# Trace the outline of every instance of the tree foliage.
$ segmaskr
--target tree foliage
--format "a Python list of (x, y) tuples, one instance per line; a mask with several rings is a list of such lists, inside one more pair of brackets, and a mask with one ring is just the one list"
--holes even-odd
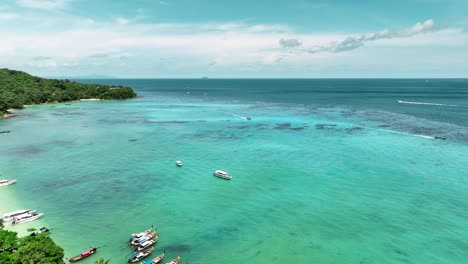
[(110, 260), (105, 260), (105, 259), (101, 257), (100, 259), (94, 261), (93, 264), (108, 264)]
[(124, 99), (133, 98), (137, 95), (130, 87), (116, 86), (111, 86), (99, 84), (84, 84), (67, 80), (60, 80), (46, 79), (30, 75), (24, 72), (7, 69), (0, 69), (0, 113), (5, 113), (8, 108), (21, 109), (24, 105), (45, 103), (62, 102), (91, 98), (106, 99)]
[(19, 238), (17, 237), (17, 233), (5, 230), (0, 227), (0, 263), (5, 264), (63, 264), (64, 252), (62, 248), (55, 244), (55, 242), (51, 239), (47, 233), (41, 233), (34, 236), (27, 236)]

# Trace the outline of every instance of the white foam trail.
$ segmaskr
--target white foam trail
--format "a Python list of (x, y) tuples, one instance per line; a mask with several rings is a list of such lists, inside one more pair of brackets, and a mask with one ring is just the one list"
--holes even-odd
[(468, 106), (460, 105), (443, 104), (439, 103), (420, 102), (408, 101), (398, 100), (398, 103), (405, 104), (425, 105), (438, 106), (455, 107), (462, 107), (467, 108)]
[(390, 130), (384, 129), (377, 129), (379, 130), (388, 132), (393, 133), (405, 135), (412, 136), (420, 137), (428, 139), (434, 139), (434, 137), (432, 136), (423, 135), (417, 134), (413, 134), (402, 132)]
[(235, 117), (241, 118), (247, 120), (248, 120), (248, 117), (236, 115), (237, 114), (227, 112), (223, 112), (229, 114)]

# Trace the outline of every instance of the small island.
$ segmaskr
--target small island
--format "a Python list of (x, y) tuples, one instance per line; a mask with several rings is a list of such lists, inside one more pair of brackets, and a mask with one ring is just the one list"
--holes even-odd
[(66, 102), (84, 99), (119, 100), (133, 98), (137, 96), (131, 87), (117, 86), (113, 86), (98, 84), (85, 84), (67, 80), (60, 80), (40, 78), (21, 71), (6, 69), (0, 69), (0, 117), (10, 115), (9, 109), (22, 109), (24, 105), (50, 103), (55, 103)]

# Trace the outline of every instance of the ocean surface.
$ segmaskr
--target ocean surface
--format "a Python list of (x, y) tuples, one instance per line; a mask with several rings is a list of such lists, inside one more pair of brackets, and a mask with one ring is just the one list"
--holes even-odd
[[(273, 263), (467, 263), (468, 252), (468, 79), (462, 79), (354, 79), (326, 80), (286, 79), (268, 80), (256, 79), (234, 80), (223, 79), (141, 80), (114, 79), (84, 81), (132, 86), (141, 97), (127, 101), (78, 102), (27, 107), (15, 118), (0, 120), (0, 130), (10, 130), (11, 134), (0, 134), (0, 178), (18, 179), (17, 185), (0, 189), (0, 213), (25, 208), (34, 208), (46, 214), (40, 220), (9, 228), (24, 233), (27, 227), (53, 227), (52, 236), (64, 248), (67, 257), (78, 254), (89, 246), (104, 246), (96, 255), (80, 263), (87, 264), (100, 257), (108, 258), (112, 263), (126, 263), (130, 249), (124, 245), (131, 233), (147, 229), (153, 224), (158, 227), (159, 239), (153, 257), (166, 250), (166, 262), (180, 254), (182, 263), (256, 263), (260, 264)], [(232, 173), (233, 179), (228, 181), (213, 177), (212, 172), (218, 169)], [(180, 168), (174, 164), (179, 159), (185, 164)], [(434, 140), (435, 136), (447, 137), (447, 140)]]

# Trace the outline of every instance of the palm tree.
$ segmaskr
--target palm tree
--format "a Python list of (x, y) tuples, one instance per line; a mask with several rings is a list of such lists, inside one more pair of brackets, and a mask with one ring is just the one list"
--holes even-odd
[(110, 260), (103, 260), (105, 259), (101, 257), (99, 260), (94, 261), (94, 264), (108, 264)]

